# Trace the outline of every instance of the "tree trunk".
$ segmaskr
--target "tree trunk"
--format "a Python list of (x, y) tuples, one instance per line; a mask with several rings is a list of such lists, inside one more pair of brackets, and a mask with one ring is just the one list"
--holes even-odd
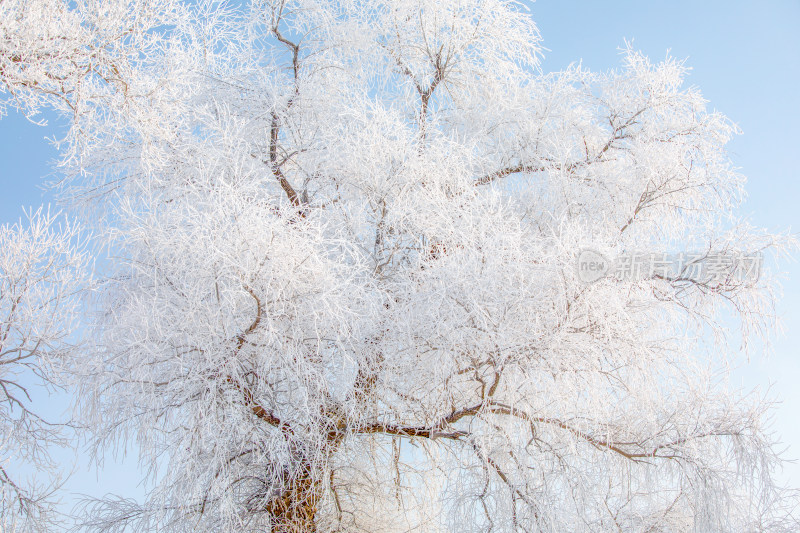
[(270, 501), (267, 508), (271, 518), (272, 533), (316, 533), (315, 517), (320, 496), (320, 482), (312, 477), (311, 472), (304, 472), (303, 476), (293, 481), (289, 487), (280, 495)]

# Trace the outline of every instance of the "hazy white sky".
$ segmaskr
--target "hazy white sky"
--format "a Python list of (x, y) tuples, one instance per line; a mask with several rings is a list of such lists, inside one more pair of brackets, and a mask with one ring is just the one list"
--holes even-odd
[[(800, 227), (800, 133), (800, 104), (797, 99), (800, 80), (800, 0), (731, 1), (709, 0), (635, 1), (596, 2), (589, 0), (540, 0), (534, 4), (526, 1), (541, 31), (547, 50), (543, 70), (559, 70), (575, 60), (593, 70), (605, 70), (619, 66), (619, 48), (628, 40), (655, 60), (662, 59), (668, 51), (677, 58), (686, 58), (693, 70), (688, 82), (699, 87), (711, 105), (738, 123), (745, 133), (730, 144), (731, 157), (747, 176), (749, 197), (742, 211), (754, 224), (778, 231)], [(747, 388), (772, 384), (771, 395), (782, 403), (776, 406), (774, 428), (788, 446), (787, 457), (800, 459), (800, 357), (800, 263), (785, 261), (777, 266), (788, 275), (784, 285), (785, 295), (779, 308), (786, 333), (777, 338), (770, 358), (754, 360), (735, 374)], [(21, 214), (20, 206), (42, 204), (41, 178), (51, 171), (48, 164), (57, 154), (44, 138), (59, 135), (53, 119), (48, 127), (36, 127), (17, 114), (0, 119), (0, 223), (15, 222)], [(129, 496), (141, 495), (134, 461), (130, 460), (117, 464), (110, 460), (99, 477), (81, 464), (66, 488), (76, 492), (97, 494), (114, 492)], [(800, 465), (791, 466), (783, 475), (789, 484), (800, 488)], [(63, 398), (49, 400), (48, 411), (57, 411), (63, 404)]]

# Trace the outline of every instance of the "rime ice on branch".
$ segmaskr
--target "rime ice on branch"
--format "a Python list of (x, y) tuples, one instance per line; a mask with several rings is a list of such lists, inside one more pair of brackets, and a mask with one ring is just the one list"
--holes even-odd
[[(62, 470), (50, 455), (52, 446), (69, 446), (74, 435), (71, 426), (44, 416), (39, 405), (32, 401), (35, 387), (63, 388), (63, 374), (71, 365), (81, 345), (77, 329), (81, 309), (80, 302), (81, 291), (89, 287), (89, 258), (85, 248), (86, 242), (77, 224), (67, 222), (51, 212), (30, 210), (17, 224), (0, 226), (0, 530), (16, 532), (36, 532), (54, 528), (60, 519), (54, 496)], [(38, 474), (38, 485), (22, 474), (27, 466)]]
[[(776, 488), (770, 475), (779, 460), (763, 429), (765, 401), (731, 392), (719, 373), (736, 353), (722, 333), (721, 318), (733, 310), (748, 334), (762, 332), (772, 321), (772, 279), (702, 281), (664, 276), (585, 283), (578, 279), (575, 259), (584, 245), (612, 255), (632, 250), (675, 251), (675, 246), (717, 254), (780, 250), (788, 241), (734, 221), (743, 186), (723, 148), (737, 128), (721, 114), (709, 112), (698, 90), (683, 87), (684, 64), (671, 58), (657, 65), (629, 49), (619, 70), (599, 75), (577, 67), (547, 75), (539, 70), (540, 38), (524, 7), (508, 0), (413, 1), (299, 0), (169, 6), (157, 23), (129, 15), (132, 37), (80, 49), (102, 61), (52, 100), (69, 102), (73, 124), (64, 161), (77, 175), (63, 190), (109, 244), (115, 259), (100, 301), (96, 348), (83, 359), (82, 411), (101, 444), (134, 437), (156, 485), (144, 505), (116, 498), (88, 503), (87, 528), (98, 531), (146, 530), (329, 531), (794, 531), (787, 495)], [(40, 57), (31, 53), (7, 86), (42, 99), (51, 94), (29, 83)], [(148, 2), (135, 2), (124, 8), (143, 14)]]

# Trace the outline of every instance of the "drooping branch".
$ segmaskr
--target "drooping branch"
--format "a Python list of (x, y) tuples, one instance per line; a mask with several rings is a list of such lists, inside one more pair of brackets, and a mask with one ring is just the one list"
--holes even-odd
[(469, 431), (449, 428), (451, 425), (466, 417), (490, 414), (515, 417), (529, 424), (533, 427), (537, 424), (545, 424), (555, 426), (566, 431), (597, 448), (607, 450), (634, 461), (659, 458), (664, 459), (675, 459), (675, 455), (658, 455), (663, 450), (670, 449), (691, 440), (713, 436), (725, 436), (731, 433), (722, 431), (704, 433), (660, 444), (647, 448), (640, 442), (618, 442), (598, 437), (579, 429), (560, 419), (532, 415), (503, 403), (491, 400), (480, 404), (454, 411), (434, 424), (428, 425), (409, 425), (378, 423), (352, 428), (355, 434), (382, 434), (402, 437), (434, 439), (439, 438), (458, 440), (471, 435)]
[(572, 426), (561, 420), (554, 418), (532, 416), (525, 412), (500, 403), (494, 403), (486, 407), (486, 412), (505, 415), (515, 417), (532, 424), (536, 423), (553, 425), (567, 431), (575, 436), (599, 449), (608, 450), (628, 459), (636, 461), (652, 458), (671, 459), (678, 458), (674, 455), (657, 455), (660, 451), (673, 448), (692, 440), (715, 436), (733, 436), (730, 431), (710, 431), (677, 439), (645, 449), (643, 442), (614, 442), (610, 440), (596, 437), (586, 432)]
[[(515, 528), (518, 526), (515, 502), (516, 498), (522, 499), (534, 512), (534, 515), (538, 515), (535, 502), (526, 494), (516, 486), (508, 475), (502, 468), (498, 462), (487, 452), (481, 448), (477, 442), (473, 441), (470, 444), (480, 460), (484, 461), (496, 474), (507, 487), (511, 493), (512, 499), (512, 523)], [(484, 500), (486, 490), (484, 490), (480, 499)], [(489, 481), (487, 471), (487, 486)]]

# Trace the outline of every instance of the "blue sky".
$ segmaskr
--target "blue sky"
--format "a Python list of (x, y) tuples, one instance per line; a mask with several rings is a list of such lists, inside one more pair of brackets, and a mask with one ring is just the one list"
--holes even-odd
[[(577, 60), (590, 70), (607, 70), (620, 65), (619, 49), (628, 40), (655, 61), (669, 55), (686, 61), (692, 69), (686, 84), (699, 87), (711, 108), (723, 112), (744, 130), (728, 146), (731, 158), (746, 176), (748, 197), (740, 212), (754, 224), (774, 231), (799, 230), (800, 223), (800, 105), (800, 0), (733, 1), (705, 0), (592, 2), (587, 0), (540, 0), (535, 3), (526, 2), (542, 34), (545, 48), (544, 71), (559, 70)], [(800, 291), (800, 262), (784, 261), (773, 267), (785, 273), (784, 296), (777, 309), (785, 332), (778, 336), (768, 357), (755, 359), (735, 373), (736, 380), (746, 389), (770, 387), (770, 397), (781, 402), (776, 406), (773, 429), (789, 447), (786, 458), (800, 459)], [(785, 468), (781, 479), (793, 486), (800, 487), (800, 463)]]
[[(544, 70), (559, 70), (576, 60), (592, 70), (606, 70), (620, 65), (619, 49), (626, 39), (655, 60), (664, 58), (668, 49), (673, 57), (688, 59), (687, 64), (693, 68), (687, 82), (700, 88), (713, 109), (720, 110), (740, 125), (744, 133), (729, 144), (731, 158), (748, 178), (748, 198), (741, 211), (755, 224), (777, 231), (800, 228), (800, 163), (796, 155), (800, 152), (800, 104), (797, 99), (800, 82), (800, 0), (729, 1), (703, 0), (593, 2), (589, 0), (541, 0), (529, 5), (548, 49), (543, 65)], [(775, 341), (773, 353), (766, 360), (756, 359), (735, 374), (746, 388), (771, 386), (771, 396), (783, 402), (776, 407), (773, 426), (788, 446), (787, 458), (800, 458), (800, 386), (800, 263), (784, 261), (779, 267), (785, 272), (784, 297), (778, 309), (786, 332)], [(37, 206), (45, 200), (39, 187), (52, 170), (49, 164), (57, 154), (44, 138), (58, 135), (58, 128), (52, 118), (48, 127), (37, 127), (13, 112), (0, 121), (0, 224), (18, 220), (21, 206)], [(119, 465), (110, 460), (99, 478), (81, 465), (66, 489), (78, 492), (100, 494), (110, 491), (134, 496), (142, 492), (135, 487), (138, 474), (131, 460)], [(785, 470), (783, 478), (792, 485), (800, 488), (800, 464)], [(63, 399), (51, 401), (48, 411), (60, 406)]]

